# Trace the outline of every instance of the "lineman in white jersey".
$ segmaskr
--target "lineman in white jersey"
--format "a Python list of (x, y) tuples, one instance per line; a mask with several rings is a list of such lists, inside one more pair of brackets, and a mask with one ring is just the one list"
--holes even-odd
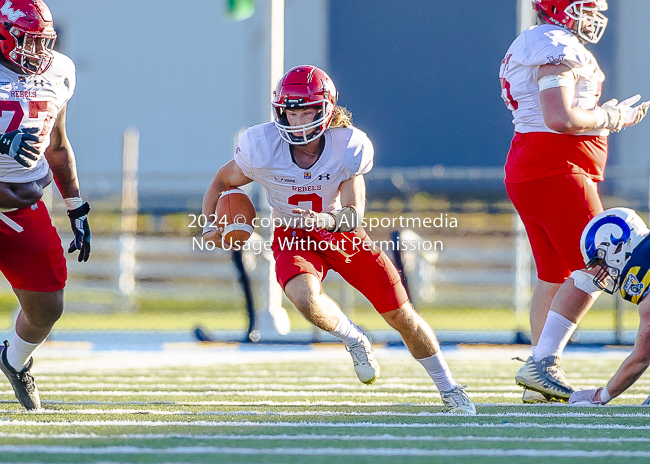
[(74, 237), (68, 252), (79, 250), (78, 261), (87, 261), (90, 251), (90, 233), (87, 217), (90, 207), (80, 197), (74, 155), (65, 131), (66, 104), (75, 90), (75, 70), (71, 59), (52, 50), (56, 37), (50, 11), (42, 0), (0, 0), (0, 270), (9, 281), (21, 305), (12, 341), (0, 346), (0, 368), (10, 382), (20, 403), (28, 410), (40, 409), (39, 394), (31, 374), (32, 354), (45, 339), (63, 311), (63, 294), (67, 276), (66, 264), (60, 239), (42, 201), (43, 189), (54, 179), (67, 205)]
[[(575, 80), (575, 92), (571, 106), (590, 111), (594, 110), (598, 105), (605, 76), (592, 53), (588, 51), (575, 35), (562, 28), (552, 24), (541, 24), (527, 30), (518, 37), (509, 48), (501, 68), (501, 78), (505, 85), (502, 89), (502, 94), (513, 114), (513, 122), (516, 133), (543, 132), (557, 132), (546, 125), (541, 105), (538, 81), (538, 71), (540, 66), (551, 65), (556, 66), (562, 64), (570, 68)], [(608, 135), (609, 131), (604, 128), (585, 129), (580, 135)], [(556, 82), (553, 77), (550, 82)], [(566, 84), (573, 83), (571, 79)]]
[[(337, 94), (334, 85), (325, 72), (314, 66), (299, 66), (288, 71), (280, 80), (274, 94), (275, 122), (252, 127), (241, 135), (234, 158), (217, 172), (204, 197), (203, 210), (204, 215), (214, 214), (218, 199), (223, 192), (256, 181), (263, 185), (275, 219), (283, 224), (274, 229), (273, 248), (278, 280), (287, 296), (309, 322), (341, 339), (352, 357), (356, 374), (363, 383), (370, 384), (379, 377), (379, 367), (367, 337), (323, 290), (322, 281), (329, 270), (334, 270), (364, 295), (392, 327), (398, 330), (411, 353), (423, 366), (436, 384), (447, 410), (454, 413), (475, 414), (475, 407), (461, 386), (453, 379), (432, 329), (414, 310), (410, 303), (398, 272), (383, 251), (374, 248), (367, 234), (359, 225), (365, 210), (365, 185), (363, 177), (372, 167), (374, 151), (366, 134), (352, 126), (349, 112), (336, 105)], [(221, 231), (206, 227), (203, 238), (221, 247)]]
[(513, 113), (515, 132), (505, 167), (507, 193), (525, 224), (536, 263), (538, 278), (531, 304), (532, 355), (516, 376), (516, 382), (525, 387), (524, 401), (545, 400), (540, 396), (526, 395), (531, 390), (542, 393), (546, 399), (566, 401), (573, 390), (559, 365), (560, 354), (576, 324), (593, 303), (600, 291), (594, 287), (592, 276), (585, 271), (579, 245), (582, 231), (588, 222), (603, 211), (597, 185), (603, 179), (607, 153), (607, 137), (610, 133), (639, 123), (646, 114), (649, 102), (633, 107), (640, 99), (639, 95), (621, 102), (611, 100), (599, 106), (604, 75), (593, 56), (582, 44), (599, 42), (608, 21), (602, 12), (608, 8), (606, 0), (533, 0), (532, 5), (538, 16), (538, 25), (523, 32), (512, 44), (502, 62), (499, 74), (504, 102)]

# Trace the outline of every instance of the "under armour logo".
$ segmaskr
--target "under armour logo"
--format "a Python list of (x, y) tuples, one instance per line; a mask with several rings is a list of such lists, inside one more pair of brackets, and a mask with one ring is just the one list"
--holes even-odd
[(26, 14), (20, 10), (11, 8), (11, 0), (7, 0), (0, 10), (0, 12), (6, 16), (11, 22), (14, 22), (20, 18), (26, 16)]
[(329, 180), (330, 180), (330, 175), (329, 173), (324, 175), (319, 175), (318, 178), (318, 180), (324, 180), (322, 179)]
[(45, 85), (45, 80), (43, 79), (39, 80), (34, 80), (33, 83), (34, 85), (38, 85), (43, 86)]

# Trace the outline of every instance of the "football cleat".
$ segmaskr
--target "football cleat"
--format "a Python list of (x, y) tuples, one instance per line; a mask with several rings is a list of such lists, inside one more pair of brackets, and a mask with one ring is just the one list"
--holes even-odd
[(539, 392), (550, 401), (554, 401), (567, 402), (574, 389), (569, 383), (564, 372), (558, 363), (558, 357), (550, 355), (536, 362), (530, 356), (525, 364), (519, 371), (515, 377), (516, 383), (525, 388)]
[(9, 342), (5, 339), (4, 346), (0, 347), (0, 368), (9, 380), (17, 398), (23, 407), (29, 411), (37, 410), (41, 408), (39, 393), (33, 378), (30, 373), (33, 362), (33, 358), (31, 358), (26, 366), (20, 371), (16, 371), (8, 362), (6, 352), (9, 346)]
[(475, 406), (466, 393), (463, 386), (457, 384), (457, 386), (448, 391), (441, 391), (440, 393), (443, 402), (447, 408), (447, 412), (455, 414), (463, 414), (474, 415), (476, 414), (476, 410)]
[(649, 405), (650, 405), (650, 396), (647, 396), (649, 397), (640, 404), (646, 406)]
[(522, 403), (526, 404), (551, 403), (545, 396), (538, 392), (524, 387), (522, 398)]
[(345, 344), (345, 348), (351, 355), (356, 373), (360, 381), (366, 384), (371, 384), (380, 376), (380, 367), (374, 356), (370, 342), (367, 336), (364, 334), (357, 342), (350, 344)]

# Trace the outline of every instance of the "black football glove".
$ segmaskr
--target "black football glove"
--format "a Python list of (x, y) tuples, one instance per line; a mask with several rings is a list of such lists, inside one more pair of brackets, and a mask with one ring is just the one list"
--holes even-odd
[(90, 210), (90, 208), (88, 201), (81, 206), (75, 209), (67, 211), (74, 237), (69, 247), (68, 252), (69, 254), (79, 249), (78, 262), (85, 262), (88, 260), (91, 249), (90, 241), (91, 235), (87, 217)]
[(11, 157), (23, 166), (29, 168), (33, 166), (33, 162), (37, 160), (40, 152), (36, 147), (32, 146), (32, 143), (39, 142), (39, 138), (35, 135), (39, 130), (38, 128), (30, 128), (11, 131), (0, 136), (0, 153)]

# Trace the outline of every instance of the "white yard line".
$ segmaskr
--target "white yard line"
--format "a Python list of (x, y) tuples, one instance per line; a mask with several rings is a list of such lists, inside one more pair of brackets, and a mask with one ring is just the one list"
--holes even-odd
[[(99, 401), (92, 400), (86, 401), (42, 400), (45, 405), (95, 405), (118, 406), (138, 405), (183, 406), (285, 406), (307, 406), (312, 407), (317, 406), (352, 407), (419, 407), (424, 408), (432, 406), (440, 406), (441, 403), (429, 402), (421, 402), (417, 403), (409, 402), (375, 401), (315, 401), (308, 400), (300, 401), (275, 401), (271, 400), (231, 401), (208, 400), (198, 401)], [(562, 403), (540, 404), (533, 405), (518, 403), (474, 403), (478, 407), (497, 407), (520, 408), (549, 408), (566, 409), (567, 405)], [(629, 405), (616, 405), (612, 407), (620, 407), (646, 410), (650, 411), (649, 407), (637, 404)], [(647, 398), (646, 394), (641, 395), (622, 395), (618, 398), (631, 399)], [(0, 400), (0, 404), (16, 404), (17, 400)], [(606, 412), (611, 406), (600, 408), (594, 408), (594, 411)]]
[(86, 427), (125, 426), (169, 427), (173, 426), (192, 427), (273, 427), (302, 428), (311, 427), (334, 428), (374, 428), (419, 429), (454, 428), (521, 429), (529, 428), (536, 429), (614, 430), (639, 430), (650, 431), (650, 425), (595, 424), (568, 424), (564, 423), (550, 424), (543, 424), (526, 422), (516, 423), (504, 423), (484, 424), (473, 422), (451, 424), (445, 423), (393, 423), (349, 422), (339, 423), (333, 422), (281, 422), (221, 421), (163, 421), (109, 420), (105, 421), (95, 420), (84, 421), (80, 420), (64, 421), (25, 421), (13, 419), (13, 420), (0, 421), (0, 427), (30, 426), (41, 427), (69, 427), (82, 426)]
[(54, 439), (131, 440), (167, 440), (172, 439), (242, 441), (324, 441), (333, 440), (337, 441), (426, 442), (463, 442), (467, 441), (486, 442), (500, 442), (563, 443), (569, 442), (576, 443), (650, 443), (650, 438), (642, 437), (635, 438), (623, 437), (614, 438), (600, 437), (579, 438), (575, 437), (542, 437), (538, 438), (530, 437), (474, 436), (469, 435), (449, 436), (404, 436), (384, 434), (380, 435), (339, 435), (307, 434), (287, 435), (289, 434), (269, 435), (181, 434), (131, 434), (101, 435), (93, 433), (85, 434), (81, 433), (55, 434), (0, 433), (0, 438), (43, 439)]
[[(227, 387), (247, 385), (281, 385), (289, 388), (303, 385), (305, 389), (312, 384), (316, 387), (343, 388), (358, 388), (357, 382), (349, 377), (352, 372), (330, 377), (291, 377), (285, 376), (279, 377), (262, 375), (251, 377), (234, 376), (228, 377), (216, 372), (213, 377), (204, 375), (188, 377), (160, 376), (155, 371), (143, 376), (135, 376), (131, 377), (104, 375), (90, 375), (86, 376), (68, 375), (54, 375), (40, 374), (37, 379), (44, 383), (55, 384), (59, 386), (87, 386), (95, 388), (99, 386), (109, 385), (115, 387), (129, 387), (141, 385), (154, 386), (203, 385)], [(374, 387), (378, 386), (384, 389), (428, 389), (437, 390), (430, 378), (410, 379), (405, 383), (403, 378), (389, 379), (382, 377)], [(476, 385), (483, 385), (482, 390), (497, 388), (521, 388), (515, 385), (514, 375), (500, 379), (470, 378), (461, 375), (463, 384)], [(571, 379), (573, 383), (586, 387), (598, 386), (610, 378), (605, 376), (597, 378), (583, 378), (571, 375)], [(650, 384), (642, 379), (633, 385), (639, 389), (646, 389)]]
[[(200, 396), (229, 396), (252, 397), (268, 396), (285, 397), (348, 397), (371, 398), (383, 397), (400, 398), (434, 398), (438, 396), (437, 392), (423, 392), (359, 391), (349, 392), (318, 390), (312, 391), (297, 390), (293, 391), (273, 390), (232, 390), (220, 391), (216, 390), (194, 391), (137, 390), (48, 390), (40, 387), (41, 396), (46, 397), (50, 395), (55, 396), (65, 395), (84, 396), (104, 396), (115, 397), (138, 396), (170, 396), (174, 397), (183, 396), (189, 396), (193, 397)], [(509, 397), (520, 397), (522, 392), (477, 393), (469, 396), (484, 397), (504, 396)], [(13, 390), (1, 390), (0, 395), (13, 396)], [(369, 387), (359, 387), (364, 389)]]
[[(138, 397), (142, 396), (153, 397), (249, 397), (335, 397), (358, 398), (425, 398), (437, 401), (438, 392), (434, 391), (428, 392), (361, 391), (333, 391), (315, 390), (311, 391), (297, 390), (293, 391), (273, 390), (229, 390), (225, 391), (211, 390), (200, 391), (130, 390), (49, 390), (40, 387), (41, 395), (46, 403), (48, 396), (106, 397)], [(499, 397), (511, 399), (520, 398), (522, 394), (520, 389), (516, 388), (512, 391), (486, 392), (467, 392), (471, 398), (490, 398)], [(648, 394), (633, 394), (631, 395), (622, 395), (620, 399), (645, 399)], [(0, 394), (12, 398), (13, 390), (0, 390)], [(368, 387), (359, 386), (360, 389), (367, 389)]]
[(445, 449), (429, 450), (406, 448), (337, 448), (333, 447), (321, 448), (247, 448), (202, 446), (161, 448), (141, 448), (133, 446), (114, 446), (94, 448), (86, 447), (31, 445), (20, 446), (12, 445), (0, 445), (0, 453), (44, 454), (103, 455), (117, 454), (122, 455), (187, 455), (199, 454), (222, 455), (275, 455), (318, 456), (322, 455), (337, 456), (468, 456), (511, 457), (519, 456), (530, 457), (558, 457), (581, 458), (621, 457), (632, 458), (650, 458), (650, 452), (644, 451), (621, 451), (606, 450), (598, 451), (519, 449), (508, 450), (494, 449)]
[[(347, 416), (357, 417), (361, 416), (378, 417), (455, 417), (445, 412), (434, 412), (422, 411), (415, 413), (392, 411), (309, 411), (273, 411), (255, 410), (233, 411), (212, 411), (194, 412), (183, 410), (176, 410), (168, 411), (153, 409), (127, 409), (123, 408), (107, 409), (90, 409), (51, 410), (45, 409), (35, 413), (41, 415), (73, 415), (86, 414), (90, 415), (143, 414), (165, 416), (236, 416), (240, 415), (259, 416), (292, 417), (324, 417)], [(650, 418), (650, 413), (600, 413), (568, 412), (546, 413), (523, 412), (479, 413), (474, 417), (497, 418), (551, 418), (555, 419), (576, 418), (610, 419), (615, 418), (621, 419)], [(604, 411), (602, 408), (598, 409), (594, 408), (594, 411)]]

